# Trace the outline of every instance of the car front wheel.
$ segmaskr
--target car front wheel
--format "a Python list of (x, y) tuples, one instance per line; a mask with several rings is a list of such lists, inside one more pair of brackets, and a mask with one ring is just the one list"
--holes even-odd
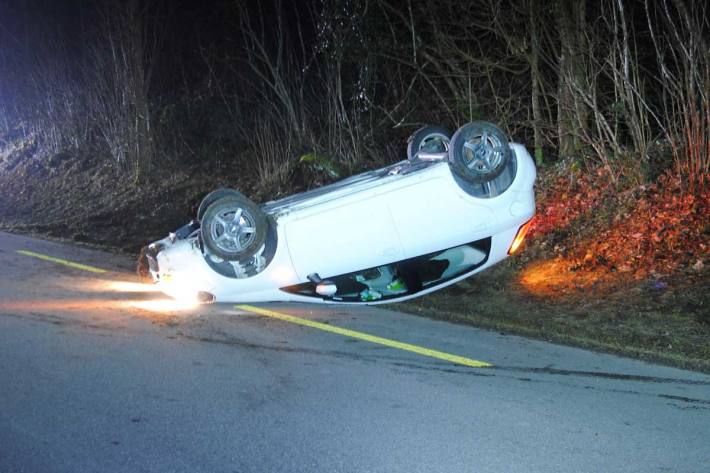
[(210, 204), (206, 209), (201, 221), (202, 237), (205, 245), (211, 254), (228, 261), (240, 261), (254, 256), (264, 244), (268, 227), (267, 218), (262, 209), (249, 199), (241, 195), (232, 194), (218, 199)]

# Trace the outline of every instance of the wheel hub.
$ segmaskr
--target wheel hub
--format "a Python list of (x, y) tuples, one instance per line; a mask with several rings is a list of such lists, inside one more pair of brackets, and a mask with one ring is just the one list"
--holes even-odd
[(216, 216), (213, 221), (210, 230), (212, 236), (215, 243), (222, 251), (229, 252), (239, 252), (245, 249), (252, 241), (254, 237), (255, 227), (253, 219), (249, 213), (240, 208), (227, 210)]
[(502, 159), (502, 153), (498, 152), (500, 148), (499, 144), (492, 142), (492, 138), (485, 132), (479, 137), (473, 137), (464, 143), (464, 148), (467, 149), (470, 159), (467, 164), (468, 168), (476, 172), (483, 173), (487, 173), (493, 171), (500, 163)]

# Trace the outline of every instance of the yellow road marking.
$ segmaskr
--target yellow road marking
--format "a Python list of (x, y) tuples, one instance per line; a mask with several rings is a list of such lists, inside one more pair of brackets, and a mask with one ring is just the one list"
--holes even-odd
[(17, 250), (17, 253), (35, 258), (60, 264), (77, 269), (88, 271), (94, 273), (106, 273), (106, 270), (82, 264), (41, 254), (26, 250)]
[(489, 363), (418, 346), (360, 332), (342, 328), (297, 317), (269, 310), (248, 305), (237, 305), (235, 308), (288, 322), (313, 328), (389, 347), (447, 361), (453, 363), (476, 368), (489, 367), (494, 366)]

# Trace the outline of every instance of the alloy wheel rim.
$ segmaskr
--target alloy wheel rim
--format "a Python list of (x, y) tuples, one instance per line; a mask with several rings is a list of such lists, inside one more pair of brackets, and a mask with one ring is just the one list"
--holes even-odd
[(463, 153), (466, 165), (469, 170), (479, 174), (487, 174), (497, 169), (500, 165), (504, 157), (502, 144), (498, 138), (484, 131), (481, 135), (475, 135), (465, 140), (463, 146)]
[(210, 225), (210, 234), (216, 246), (222, 251), (229, 253), (235, 253), (240, 252), (252, 244), (256, 236), (256, 225), (253, 216), (243, 208), (238, 207), (234, 208), (228, 208), (219, 212), (213, 219)]

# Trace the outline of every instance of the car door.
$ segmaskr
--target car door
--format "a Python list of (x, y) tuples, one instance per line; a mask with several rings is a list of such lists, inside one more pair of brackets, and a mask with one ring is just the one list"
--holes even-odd
[(384, 194), (365, 199), (346, 202), (342, 205), (295, 218), (285, 224), (286, 238), (293, 265), (300, 279), (305, 280), (308, 274), (315, 273), (325, 276), (351, 272), (363, 268), (374, 267), (402, 259), (402, 245), (395, 226), (387, 198), (388, 194)]

